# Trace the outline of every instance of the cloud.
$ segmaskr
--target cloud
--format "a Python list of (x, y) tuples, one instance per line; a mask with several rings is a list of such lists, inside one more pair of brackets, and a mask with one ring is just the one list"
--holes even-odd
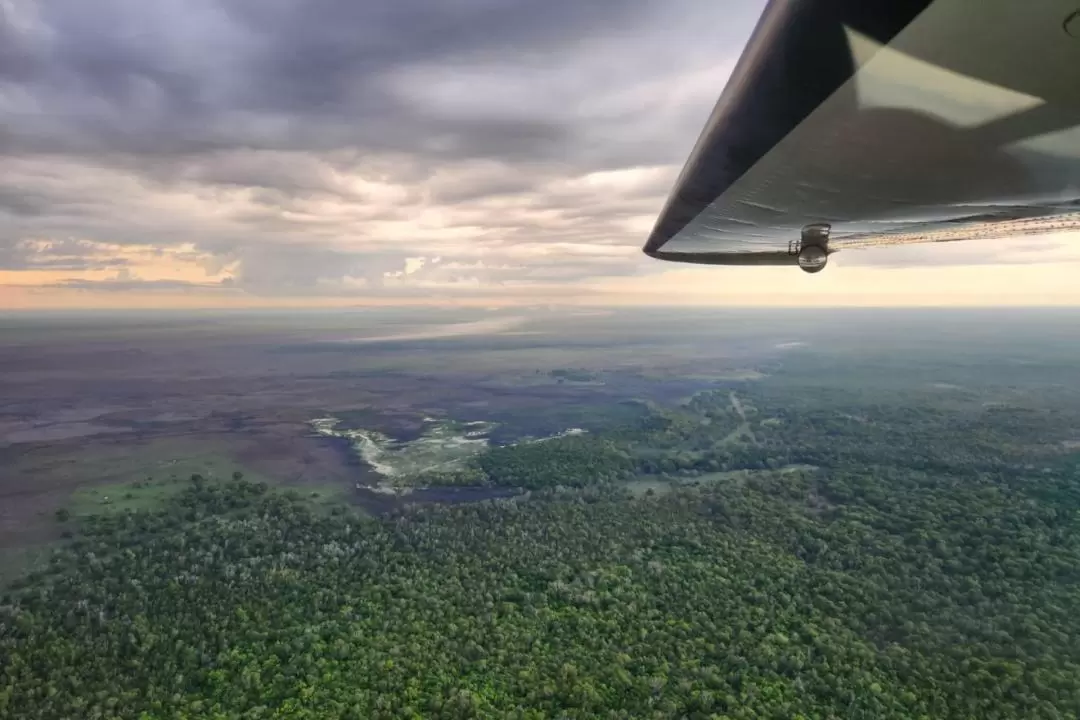
[[(764, 0), (724, 3), (707, 0), (267, 0), (0, 0), (0, 285), (126, 294), (177, 293), (283, 302), (291, 298), (442, 299), (583, 298), (617, 291), (625, 296), (690, 292), (682, 279), (693, 277), (704, 298), (735, 276), (714, 268), (687, 275), (641, 257), (639, 248), (764, 5)], [(1080, 260), (1075, 239), (903, 248), (838, 254), (826, 275), (851, 279), (949, 266), (1041, 266)], [(818, 288), (784, 274), (741, 274), (749, 279), (768, 278), (770, 291)]]
[[(0, 285), (125, 295), (176, 293), (280, 302), (295, 298), (559, 300), (650, 288), (673, 267), (645, 260), (638, 251), (765, 2), (720, 3), (701, 0), (271, 0), (0, 0)], [(852, 273), (943, 265), (1024, 265), (1080, 260), (1065, 238), (1042, 244), (944, 246), (840, 253), (833, 264)], [(667, 283), (664, 293), (681, 292), (681, 283)]]
[(837, 264), (849, 267), (886, 268), (911, 268), (1028, 265), (1055, 263), (1080, 263), (1080, 233), (1058, 233), (1026, 238), (1008, 238), (997, 240), (977, 240), (965, 242), (899, 246), (841, 252), (835, 256)]
[[(613, 0), (605, 3), (556, 0), (538, 5), (530, 0), (378, 0), (358, 4), (349, 0), (256, 3), (245, 0), (161, 0), (153, 3), (107, 0), (88, 5), (78, 0), (7, 0), (1, 36), (7, 39), (2, 71), (9, 147), (45, 152), (70, 151), (92, 154), (172, 155), (245, 148), (327, 152), (343, 148), (420, 155), (428, 161), (481, 158), (572, 161), (566, 150), (585, 151), (598, 131), (620, 133), (655, 122), (682, 119), (693, 134), (718, 90), (715, 76), (702, 88), (686, 87), (696, 74), (731, 62), (758, 13), (757, 3), (722, 10), (694, 0)], [(606, 144), (601, 154), (651, 152), (671, 138), (636, 135), (633, 144)], [(697, 101), (683, 112), (685, 99)]]
[(117, 278), (117, 279), (96, 281), (79, 279), (70, 279), (44, 286), (58, 289), (116, 293), (143, 292), (195, 292), (216, 291), (227, 289), (231, 287), (231, 283), (224, 282), (216, 283), (199, 283), (180, 280), (145, 280)]
[[(123, 0), (0, 0), (0, 252), (0, 270), (27, 272), (49, 268), (90, 272), (135, 264), (140, 281), (85, 276), (86, 286), (119, 291), (169, 279), (167, 263), (184, 264), (174, 276), (188, 288), (217, 287), (224, 277), (239, 291), (260, 296), (474, 292), (478, 287), (501, 292), (638, 272), (642, 263), (632, 259), (760, 11), (761, 2), (723, 8), (703, 0), (555, 0), (540, 5), (530, 0), (308, 0), (161, 0), (149, 4)], [(152, 251), (161, 265), (147, 276)]]
[(0, 270), (62, 270), (71, 271), (122, 268), (128, 264), (129, 259), (117, 256), (111, 247), (88, 241), (67, 238), (62, 240), (42, 239), (24, 239), (5, 247), (0, 244)]

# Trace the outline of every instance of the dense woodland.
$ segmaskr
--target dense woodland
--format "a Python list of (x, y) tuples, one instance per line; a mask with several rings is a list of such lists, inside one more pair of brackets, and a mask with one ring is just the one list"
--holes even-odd
[(676, 407), (649, 406), (639, 416), (596, 432), (490, 448), (461, 470), (423, 473), (404, 482), (417, 485), (490, 485), (528, 488), (583, 487), (641, 476), (692, 477), (733, 470), (773, 470), (798, 464), (843, 471), (884, 467), (973, 478), (981, 473), (1021, 473), (1055, 455), (1051, 450), (1077, 437), (1080, 418), (1057, 409), (987, 406), (972, 401), (951, 409), (932, 404), (901, 404), (863, 401), (844, 393), (802, 398), (746, 383), (737, 389), (700, 392)]
[[(852, 398), (837, 392), (799, 398), (747, 384), (703, 394), (604, 431), (496, 449), (476, 459), (470, 480), (533, 488), (529, 497), (467, 505), (411, 507), (380, 517), (311, 505), (299, 496), (244, 481), (208, 482), (198, 478), (164, 509), (102, 516), (83, 522), (75, 539), (0, 600), (0, 717), (5, 718), (770, 718), (1069, 718), (1080, 712), (1080, 469), (1061, 443), (1078, 424), (1058, 411), (969, 403), (931, 405)], [(664, 491), (632, 495), (628, 479), (675, 479)]]

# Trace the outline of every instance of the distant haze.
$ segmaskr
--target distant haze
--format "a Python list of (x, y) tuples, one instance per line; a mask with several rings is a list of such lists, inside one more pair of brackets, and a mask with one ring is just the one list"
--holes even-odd
[(359, 344), (398, 341), (434, 339), (502, 333), (520, 326), (526, 322), (526, 317), (505, 317), (477, 321), (426, 326), (416, 330), (384, 335), (379, 334), (375, 335), (350, 338), (345, 341)]

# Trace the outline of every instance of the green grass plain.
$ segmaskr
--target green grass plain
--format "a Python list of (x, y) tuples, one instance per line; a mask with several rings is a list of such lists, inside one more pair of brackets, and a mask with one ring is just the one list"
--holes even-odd
[[(9, 542), (0, 548), (0, 587), (47, 560), (51, 552), (65, 542), (64, 531), (77, 532), (79, 521), (91, 516), (160, 509), (187, 487), (192, 476), (197, 474), (212, 482), (231, 479), (234, 472), (240, 472), (245, 479), (279, 487), (291, 487), (314, 507), (326, 511), (347, 501), (350, 487), (339, 483), (306, 483), (294, 486), (285, 479), (262, 474), (233, 458), (226, 443), (209, 440), (173, 437), (123, 445), (105, 444), (83, 448), (70, 456), (54, 455), (51, 469), (55, 484), (36, 506), (35, 512), (23, 514)], [(67, 520), (58, 520), (57, 511), (63, 509), (70, 515)], [(19, 467), (8, 467), (13, 473)]]

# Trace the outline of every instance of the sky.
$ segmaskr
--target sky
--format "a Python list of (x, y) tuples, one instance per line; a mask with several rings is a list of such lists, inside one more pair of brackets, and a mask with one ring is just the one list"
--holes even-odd
[(0, 0), (0, 309), (420, 305), (1056, 305), (1080, 304), (1080, 236), (1051, 236), (1025, 241), (839, 253), (821, 275), (807, 276), (792, 268), (695, 268), (656, 262), (639, 250), (762, 10), (761, 0), (275, 0)]

